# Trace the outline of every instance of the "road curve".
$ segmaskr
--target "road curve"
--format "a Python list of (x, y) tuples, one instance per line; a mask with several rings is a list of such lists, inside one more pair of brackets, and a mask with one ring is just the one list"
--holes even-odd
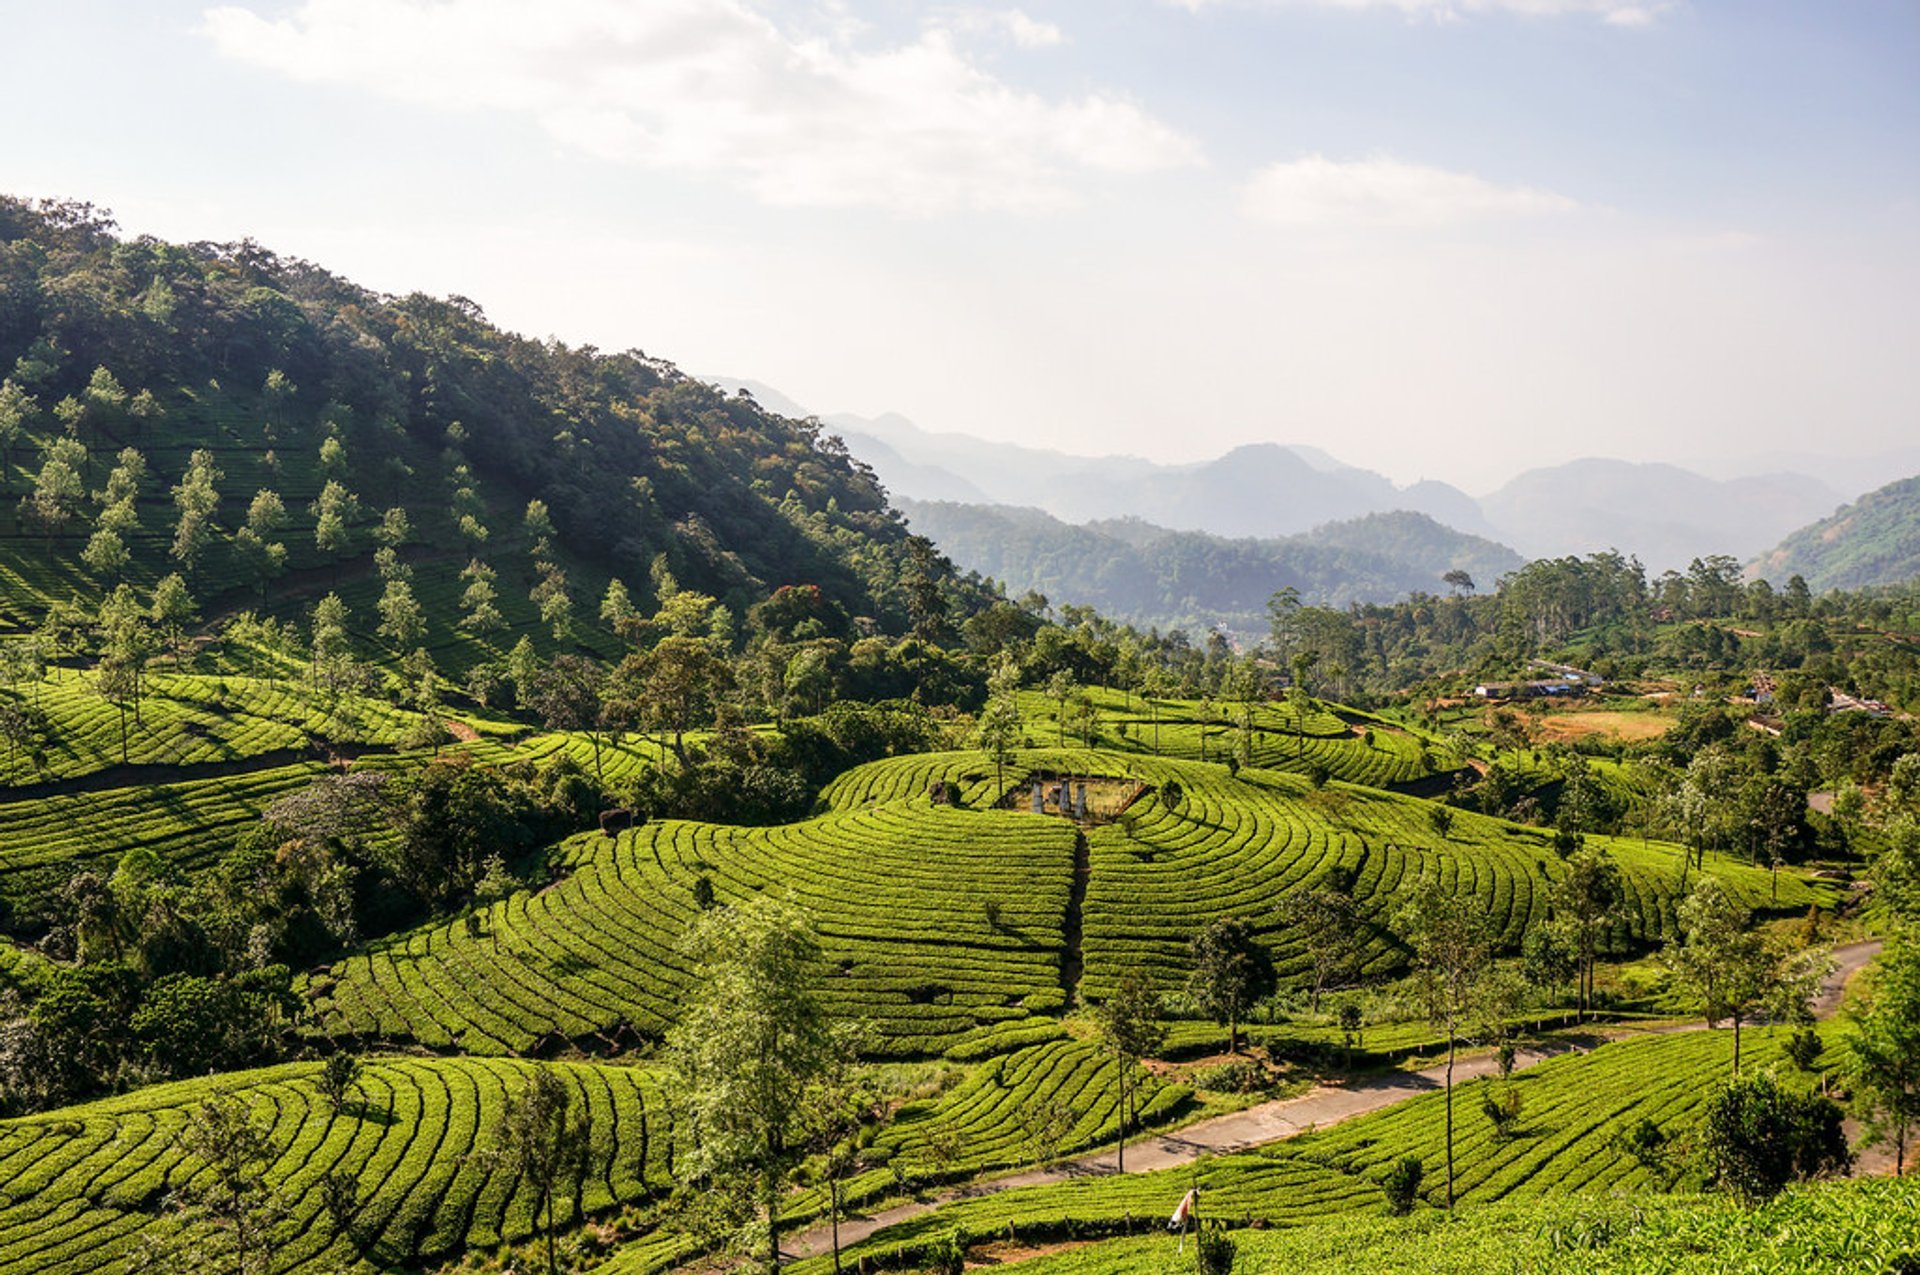
[[(1395, 1071), (1361, 1076), (1349, 1082), (1323, 1084), (1305, 1094), (1206, 1119), (1165, 1134), (1147, 1137), (1127, 1147), (1125, 1173), (1141, 1173), (1179, 1166), (1200, 1157), (1242, 1151), (1338, 1123), (1443, 1087), (1447, 1070), (1443, 1065), (1410, 1072)], [(1029, 1170), (961, 1186), (921, 1200), (908, 1201), (856, 1218), (843, 1218), (838, 1230), (843, 1249), (889, 1226), (916, 1218), (948, 1203), (987, 1196), (1015, 1188), (1118, 1173), (1117, 1154), (1110, 1149), (1042, 1169)], [(1812, 1002), (1816, 1018), (1831, 1018), (1840, 1007), (1848, 981), (1881, 951), (1881, 940), (1866, 940), (1834, 948), (1833, 965)], [(1624, 1035), (1705, 1030), (1703, 1023), (1684, 1023), (1570, 1039), (1546, 1048), (1522, 1050), (1515, 1061), (1516, 1070), (1566, 1052), (1584, 1052)], [(815, 1256), (831, 1251), (832, 1235), (828, 1225), (817, 1224), (782, 1241), (782, 1253), (792, 1259)], [(1458, 1060), (1453, 1071), (1456, 1083), (1495, 1073), (1498, 1061), (1490, 1053)]]

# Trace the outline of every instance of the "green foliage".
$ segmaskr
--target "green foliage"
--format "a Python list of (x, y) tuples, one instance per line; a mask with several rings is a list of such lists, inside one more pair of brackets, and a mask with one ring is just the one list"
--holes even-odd
[(1192, 969), (1186, 989), (1202, 1012), (1229, 1029), (1229, 1052), (1238, 1052), (1238, 1026), (1255, 1004), (1274, 991), (1275, 975), (1270, 955), (1258, 940), (1252, 927), (1240, 919), (1222, 915), (1206, 925), (1190, 943)]
[(1844, 1170), (1850, 1162), (1839, 1106), (1819, 1094), (1799, 1092), (1782, 1085), (1771, 1073), (1762, 1072), (1724, 1082), (1707, 1100), (1701, 1119), (1699, 1151), (1711, 1180), (1741, 1199), (1752, 1203), (1776, 1196), (1789, 1182)]
[(1411, 1212), (1419, 1197), (1419, 1191), (1424, 1175), (1424, 1165), (1419, 1157), (1409, 1155), (1392, 1162), (1382, 1179), (1382, 1189), (1386, 1198), (1388, 1212), (1395, 1216), (1404, 1216)]

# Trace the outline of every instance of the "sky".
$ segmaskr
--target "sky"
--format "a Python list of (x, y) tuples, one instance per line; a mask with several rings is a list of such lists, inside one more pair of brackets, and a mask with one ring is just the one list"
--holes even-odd
[(388, 293), (462, 294), (517, 332), (665, 357), (694, 374), (759, 380), (817, 412), (902, 413), (923, 427), (1075, 451), (1193, 462), (1253, 441), (1309, 444), (1404, 482), (1438, 477), (1480, 495), (1522, 469), (1595, 454), (1740, 469), (1742, 457), (1815, 450), (1866, 456), (1920, 439), (1920, 3), (1906, 0), (1027, 0), (1018, 6), (890, 0), (61, 0), (0, 0), (1, 193), (82, 199), (112, 209), (124, 231), (181, 240), (254, 239)]

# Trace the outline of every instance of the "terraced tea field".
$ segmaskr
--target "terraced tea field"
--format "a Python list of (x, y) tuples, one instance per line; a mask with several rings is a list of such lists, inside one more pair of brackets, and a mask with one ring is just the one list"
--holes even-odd
[[(1244, 751), (1247, 765), (1304, 775), (1319, 767), (1338, 780), (1380, 787), (1415, 781), (1458, 768), (1463, 763), (1444, 740), (1351, 709), (1336, 713), (1320, 702), (1298, 707), (1290, 699), (1243, 704), (1172, 699), (1153, 699), (1100, 688), (1084, 688), (1078, 692), (1094, 706), (1099, 717), (1092, 744), (1102, 750), (1143, 754), (1176, 760), (1209, 760), (1222, 763)], [(1057, 701), (1039, 692), (1025, 692), (1018, 697), (1029, 741), (1038, 746), (1088, 743), (1071, 706), (1063, 733)]]
[[(54, 780), (72, 780), (120, 765), (185, 768), (226, 763), (307, 748), (321, 742), (396, 747), (420, 724), (421, 715), (366, 696), (331, 696), (299, 681), (150, 672), (137, 716), (127, 713), (127, 751), (121, 758), (121, 710), (97, 694), (92, 676), (59, 669), (28, 698), (47, 716), (46, 741), (37, 762), (18, 755), (3, 780), (8, 785), (42, 784)], [(442, 714), (479, 736), (509, 736), (523, 730), (519, 725), (466, 714)]]
[[(334, 1112), (317, 1085), (318, 1064), (303, 1063), (155, 1087), (37, 1118), (0, 1122), (0, 1269), (50, 1275), (91, 1275), (132, 1270), (143, 1236), (162, 1237), (172, 1224), (159, 1213), (165, 1196), (205, 1171), (176, 1141), (192, 1107), (212, 1094), (236, 1095), (269, 1134), (275, 1155), (263, 1179), (288, 1207), (288, 1223), (273, 1260), (273, 1271), (326, 1273), (416, 1267), (466, 1250), (529, 1237), (533, 1230), (534, 1194), (501, 1156), (500, 1118), (506, 1101), (524, 1090), (535, 1067), (550, 1068), (572, 1088), (574, 1109), (589, 1113), (592, 1145), (580, 1187), (555, 1202), (567, 1220), (671, 1190), (671, 1122), (657, 1080), (646, 1070), (598, 1065), (465, 1059), (395, 1059), (370, 1064), (342, 1109)], [(340, 1173), (357, 1183), (361, 1194), (346, 1235), (323, 1203), (322, 1179)]]
[[(1194, 1165), (1120, 1177), (1091, 1174), (1060, 1183), (1019, 1187), (946, 1205), (880, 1231), (850, 1251), (886, 1269), (913, 1268), (925, 1245), (958, 1228), (971, 1237), (1019, 1239), (1028, 1243), (1140, 1233), (1164, 1219), (1190, 1186), (1200, 1187), (1203, 1214), (1226, 1225), (1317, 1226), (1342, 1215), (1373, 1216), (1385, 1209), (1378, 1184), (1387, 1166), (1407, 1154), (1423, 1159), (1425, 1198), (1436, 1203), (1444, 1193), (1443, 1095), (1435, 1092), (1261, 1150), (1200, 1160)], [(1468, 1084), (1455, 1093), (1457, 1180), (1463, 1206), (1575, 1196), (1609, 1198), (1665, 1191), (1670, 1179), (1635, 1159), (1617, 1144), (1617, 1131), (1646, 1117), (1672, 1138), (1684, 1138), (1714, 1083), (1728, 1073), (1732, 1042), (1728, 1032), (1683, 1032), (1633, 1038), (1550, 1059), (1516, 1073), (1511, 1083), (1523, 1097), (1522, 1115), (1513, 1137), (1496, 1139)], [(1782, 1060), (1780, 1033), (1752, 1029), (1743, 1043), (1743, 1065), (1764, 1067)], [(810, 1274), (829, 1267), (815, 1260), (794, 1267)]]
[[(1363, 1254), (1369, 1275), (1484, 1275), (1491, 1271), (1549, 1272), (1556, 1275), (1841, 1275), (1899, 1271), (1920, 1244), (1920, 1178), (1811, 1183), (1753, 1210), (1721, 1197), (1546, 1198), (1445, 1216), (1434, 1212), (1401, 1219), (1345, 1214), (1297, 1227), (1235, 1233), (1243, 1265), (1249, 1269), (1307, 1275), (1351, 1275), (1355, 1254)], [(1165, 1234), (1082, 1246), (1020, 1262), (1018, 1249), (1006, 1250), (1007, 1268), (1025, 1275), (1163, 1275), (1176, 1260), (1177, 1241)]]
[(705, 878), (720, 904), (769, 890), (788, 893), (814, 916), (827, 961), (826, 997), (838, 1013), (872, 1022), (879, 1053), (936, 1053), (978, 1026), (1055, 1010), (1063, 1004), (1062, 957), (1074, 839), (1071, 826), (1012, 814), (934, 808), (923, 795), (774, 828), (741, 828), (677, 821), (660, 822), (610, 839), (589, 833), (565, 843), (563, 881), (537, 893), (522, 893), (485, 911), (477, 937), (459, 920), (382, 942), (314, 977), (310, 986), (321, 1031), (492, 1054), (530, 1051), (545, 1040), (661, 1034), (670, 1021), (687, 971), (679, 940), (699, 912), (695, 883)]
[[(979, 1026), (1057, 1011), (1064, 1003), (1076, 828), (1058, 817), (980, 808), (994, 798), (992, 769), (974, 752), (906, 756), (852, 769), (823, 793), (828, 814), (797, 825), (759, 830), (670, 821), (608, 839), (589, 833), (565, 844), (562, 881), (536, 894), (521, 894), (486, 911), (477, 936), (457, 919), (377, 944), (314, 977), (309, 986), (322, 1032), (485, 1053), (522, 1053), (573, 1040), (599, 1048), (620, 1039), (657, 1037), (671, 1020), (686, 966), (675, 945), (696, 914), (695, 883), (705, 876), (720, 903), (768, 889), (788, 891), (816, 916), (829, 963), (829, 995), (837, 1010), (872, 1021), (881, 1054), (937, 1054)], [(1171, 990), (1184, 979), (1187, 943), (1206, 918), (1235, 912), (1266, 931), (1287, 971), (1301, 968), (1301, 936), (1286, 932), (1278, 912), (1283, 897), (1341, 862), (1358, 870), (1357, 894), (1374, 928), (1366, 963), (1374, 973), (1398, 967), (1404, 956), (1384, 927), (1406, 892), (1426, 874), (1483, 897), (1509, 947), (1545, 915), (1547, 890), (1564, 869), (1539, 831), (1461, 812), (1445, 836), (1433, 828), (1422, 800), (1344, 786), (1315, 791), (1296, 776), (1098, 752), (1033, 750), (1007, 772), (1010, 786), (1029, 772), (1124, 775), (1185, 789), (1177, 808), (1151, 793), (1118, 821), (1086, 831), (1088, 864), (1081, 929), (1084, 994), (1105, 997), (1124, 968), (1146, 968)], [(1619, 940), (1647, 944), (1670, 933), (1680, 864), (1677, 848), (1615, 842), (1630, 909)], [(1711, 867), (1756, 907), (1769, 898), (1765, 872), (1718, 860)], [(1782, 878), (1779, 909), (1795, 913), (1832, 892), (1797, 878)], [(957, 785), (964, 808), (934, 807), (925, 794), (936, 779)]]
[(240, 832), (256, 823), (271, 802), (308, 784), (327, 771), (323, 763), (316, 761), (282, 766), (250, 774), (38, 797), (32, 801), (0, 802), (0, 894), (18, 900), (51, 892), (82, 867), (111, 867), (127, 850), (146, 847), (168, 862), (189, 869), (208, 865), (230, 850)]

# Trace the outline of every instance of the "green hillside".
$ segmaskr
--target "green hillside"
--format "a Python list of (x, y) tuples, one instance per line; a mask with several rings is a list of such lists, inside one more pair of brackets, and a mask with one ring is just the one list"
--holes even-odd
[[(594, 1138), (579, 1191), (559, 1204), (570, 1220), (672, 1190), (671, 1127), (657, 1078), (646, 1070), (577, 1064), (454, 1059), (393, 1059), (370, 1064), (342, 1107), (331, 1107), (318, 1083), (319, 1064), (306, 1063), (167, 1085), (33, 1119), (0, 1122), (0, 1269), (56, 1275), (138, 1270), (145, 1242), (184, 1253), (191, 1241), (162, 1207), (167, 1197), (206, 1169), (178, 1140), (193, 1111), (211, 1097), (232, 1096), (261, 1124), (273, 1148), (263, 1179), (287, 1203), (289, 1219), (271, 1269), (288, 1272), (365, 1272), (418, 1266), (481, 1245), (527, 1239), (535, 1229), (533, 1194), (499, 1152), (502, 1110), (542, 1068), (560, 1077), (588, 1113)], [(341, 1174), (359, 1188), (347, 1227), (324, 1206), (323, 1179)]]
[[(1139, 1233), (1157, 1226), (1190, 1187), (1198, 1187), (1204, 1216), (1239, 1229), (1253, 1222), (1295, 1234), (1276, 1251), (1312, 1251), (1363, 1232), (1400, 1244), (1428, 1232), (1418, 1221), (1368, 1223), (1386, 1211), (1380, 1183), (1387, 1165), (1408, 1154), (1425, 1160), (1425, 1203), (1443, 1201), (1444, 1159), (1437, 1156), (1445, 1098), (1433, 1092), (1318, 1133), (1306, 1133), (1261, 1151), (1219, 1156), (1185, 1167), (1121, 1177), (1090, 1175), (1055, 1185), (1018, 1187), (975, 1200), (960, 1200), (883, 1230), (847, 1255), (886, 1269), (916, 1269), (926, 1247), (955, 1230), (988, 1243), (1000, 1236), (1031, 1244)], [(1511, 1136), (1497, 1136), (1471, 1091), (1456, 1096), (1456, 1119), (1462, 1128), (1456, 1148), (1461, 1227), (1506, 1216), (1489, 1205), (1570, 1197), (1606, 1202), (1625, 1195), (1642, 1207), (1687, 1207), (1662, 1194), (1685, 1166), (1681, 1159), (1657, 1170), (1629, 1153), (1616, 1134), (1644, 1118), (1677, 1140), (1689, 1136), (1700, 1107), (1728, 1066), (1732, 1047), (1724, 1032), (1627, 1039), (1543, 1062), (1503, 1082), (1520, 1095), (1520, 1121)], [(1140, 1246), (1118, 1241), (1032, 1264), (1043, 1271), (1165, 1270), (1168, 1254), (1155, 1245), (1153, 1264), (1130, 1265)], [(1753, 1033), (1749, 1066), (1779, 1061), (1780, 1033)], [(1268, 1237), (1237, 1229), (1248, 1249), (1260, 1253)], [(794, 1268), (809, 1275), (832, 1268), (817, 1258)], [(645, 1267), (615, 1261), (612, 1270), (639, 1272)], [(1351, 1268), (1328, 1264), (1305, 1269), (1343, 1271)]]
[(1920, 575), (1920, 476), (1896, 481), (1869, 493), (1822, 520), (1793, 533), (1749, 567), (1749, 574), (1765, 578), (1779, 587), (1796, 574), (1815, 592), (1903, 584)]
[(1387, 603), (1411, 593), (1441, 594), (1446, 574), (1460, 569), (1488, 586), (1524, 560), (1503, 545), (1444, 526), (1424, 514), (1400, 511), (1331, 522), (1299, 535), (1273, 539), (1233, 539), (1196, 531), (1176, 531), (1131, 518), (1072, 525), (1034, 508), (908, 500), (901, 502), (914, 530), (934, 541), (961, 566), (999, 581), (1011, 595), (1034, 590), (1056, 602), (1088, 606), (1141, 626), (1210, 628), (1217, 625), (1241, 633), (1264, 633), (1268, 597), (1290, 586), (1309, 604), (1343, 607), (1352, 602)]
[[(100, 597), (122, 581), (144, 591), (169, 572), (182, 574), (202, 616), (249, 607), (296, 619), (329, 591), (346, 601), (356, 634), (373, 635), (390, 582), (405, 579), (421, 607), (424, 629), (385, 643), (401, 653), (423, 644), (441, 663), (463, 668), (528, 632), (597, 645), (607, 637), (598, 607), (610, 579), (619, 578), (642, 608), (667, 582), (717, 596), (740, 617), (780, 584), (816, 584), (842, 616), (865, 616), (896, 632), (914, 615), (909, 586), (923, 578), (960, 599), (966, 588), (912, 542), (875, 482), (813, 424), (782, 419), (635, 351), (611, 355), (503, 333), (464, 298), (386, 297), (259, 246), (120, 241), (94, 210), (0, 199), (0, 561), (0, 625), (34, 624), (49, 605)], [(498, 621), (462, 625), (469, 562), (493, 570)], [(394, 549), (398, 564), (375, 562), (379, 544)], [(391, 509), (405, 511), (405, 525), (382, 522)]]
[[(987, 1025), (1058, 1012), (1072, 995), (1104, 999), (1124, 969), (1146, 970), (1170, 992), (1184, 979), (1187, 944), (1204, 921), (1228, 912), (1246, 917), (1268, 938), (1283, 972), (1301, 973), (1303, 936), (1288, 931), (1279, 909), (1288, 892), (1320, 881), (1335, 864), (1351, 868), (1368, 935), (1362, 964), (1377, 974), (1399, 969), (1405, 958), (1387, 923), (1408, 893), (1430, 878), (1481, 897), (1509, 950), (1546, 914), (1546, 894), (1566, 869), (1540, 832), (1463, 811), (1443, 836), (1420, 800), (1347, 785), (1318, 790), (1293, 775), (1082, 750), (1019, 752), (1005, 776), (1011, 790), (1034, 774), (1109, 777), (1147, 787), (1120, 820), (1087, 831), (1083, 917), (1068, 918), (1077, 832), (1068, 821), (995, 807), (994, 771), (977, 752), (923, 754), (870, 764), (845, 773), (825, 793), (833, 812), (804, 823), (760, 830), (667, 821), (610, 839), (589, 833), (566, 843), (560, 884), (493, 905), (476, 928), (450, 921), (383, 941), (313, 976), (308, 985), (319, 1029), (329, 1035), (489, 1054), (527, 1052), (552, 1039), (594, 1047), (658, 1037), (671, 1020), (685, 975), (676, 944), (700, 909), (695, 890), (703, 878), (720, 904), (764, 891), (789, 892), (818, 919), (826, 964), (824, 988), (837, 1012), (871, 1021), (877, 1054), (935, 1055)], [(1624, 952), (1671, 935), (1679, 880), (1678, 847), (1601, 840), (1620, 865), (1628, 899), (1615, 940)], [(1832, 890), (1789, 875), (1772, 904), (1765, 872), (1716, 857), (1710, 866), (1750, 906), (1793, 913), (1834, 901)], [(937, 781), (958, 786), (960, 809), (934, 805), (926, 795)], [(1171, 783), (1185, 790), (1177, 807), (1164, 798)]]

